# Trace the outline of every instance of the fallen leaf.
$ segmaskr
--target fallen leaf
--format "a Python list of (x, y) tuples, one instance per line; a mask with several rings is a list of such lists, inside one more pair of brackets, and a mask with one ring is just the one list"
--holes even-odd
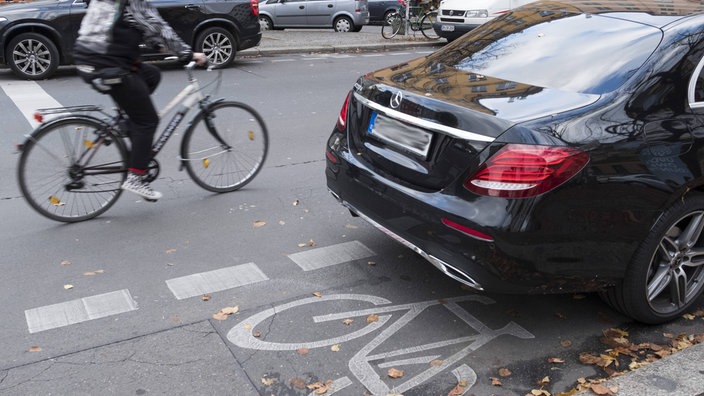
[(230, 315), (237, 313), (239, 309), (237, 306), (233, 306), (235, 307), (226, 307), (213, 314), (212, 317), (217, 320), (223, 321), (227, 319)]
[(203, 301), (209, 301), (211, 299), (211, 295), (209, 294), (204, 294), (204, 296), (203, 294), (201, 298), (202, 300)]
[(535, 389), (531, 390), (531, 395), (538, 396), (551, 396), (551, 395), (548, 391), (541, 389)]
[(292, 205), (295, 206), (299, 205), (300, 201), (297, 199), (293, 201)]
[(261, 333), (260, 331), (256, 331), (252, 333), (252, 336), (257, 338), (261, 337)]
[(466, 389), (460, 386), (455, 386), (448, 394), (448, 396), (459, 396), (464, 394), (465, 390)]
[(512, 373), (508, 368), (500, 368), (498, 372), (499, 376), (503, 377), (507, 377), (513, 374)]
[(352, 324), (354, 320), (349, 318), (344, 320), (343, 319), (343, 324), (347, 325), (351, 325)]
[(491, 385), (496, 386), (502, 386), (502, 382), (498, 378), (494, 377), (490, 377), (491, 383)]
[(377, 265), (376, 264), (376, 262), (374, 261), (368, 261), (368, 265), (373, 266)]
[(297, 353), (302, 356), (307, 355), (309, 353), (309, 349), (304, 347), (302, 347), (297, 349)]
[(299, 243), (297, 246), (302, 248), (303, 247), (307, 246), (306, 245), (305, 243)]
[(320, 297), (323, 295), (319, 292), (313, 292), (312, 295), (316, 297)]
[(571, 340), (565, 339), (564, 339), (560, 341), (560, 345), (565, 348), (567, 348), (571, 346), (572, 344)]
[(609, 388), (603, 385), (599, 384), (593, 384), (590, 389), (596, 394), (599, 395), (613, 395), (613, 394)]
[(310, 239), (308, 243), (308, 246), (312, 247), (316, 245), (313, 239)]
[(440, 366), (443, 364), (443, 360), (439, 359), (435, 359), (430, 362), (430, 365), (435, 367)]
[(271, 386), (272, 385), (277, 382), (277, 379), (273, 377), (262, 377), (261, 380), (262, 384), (263, 384), (267, 387)]
[(38, 352), (42, 351), (42, 348), (39, 346), (32, 346), (29, 348), (29, 352)]
[(254, 228), (259, 228), (267, 224), (265, 223), (267, 222), (260, 220), (258, 220), (254, 222), (253, 225)]
[(88, 272), (84, 272), (83, 275), (86, 276), (94, 276), (97, 274), (94, 272), (90, 271)]
[(221, 309), (222, 312), (229, 315), (233, 314), (238, 313), (239, 309), (238, 306), (234, 306), (232, 307), (226, 307)]
[(550, 383), (550, 378), (547, 376), (546, 376), (542, 378), (538, 383), (540, 386), (544, 386)]
[(367, 323), (370, 323), (377, 322), (379, 318), (377, 314), (372, 314), (367, 317)]
[(69, 284), (65, 284), (64, 287), (65, 290), (73, 289), (74, 287), (73, 285)]
[(400, 378), (404, 376), (404, 372), (403, 370), (399, 370), (395, 368), (391, 368), (387, 371), (387, 375), (391, 378), (395, 378), (394, 379)]
[(554, 358), (549, 358), (548, 361), (550, 363), (563, 363), (565, 362), (564, 359), (560, 358), (552, 357)]
[(69, 260), (65, 260), (61, 261), (60, 265), (64, 266), (66, 265), (70, 265), (72, 262)]
[(692, 320), (696, 319), (696, 316), (692, 314), (686, 314), (682, 315), (683, 318), (687, 320)]
[(346, 224), (345, 227), (349, 229), (357, 229), (358, 227), (358, 226), (350, 224)]
[(250, 330), (254, 327), (252, 325), (248, 324), (244, 324), (243, 327), (246, 330)]
[(174, 248), (170, 248), (172, 249), (168, 249), (164, 252), (167, 254), (171, 254), (176, 252), (178, 250)]
[(332, 345), (330, 349), (331, 349), (331, 351), (335, 352), (339, 352), (340, 350), (340, 344), (335, 344), (333, 345)]
[(290, 380), (290, 384), (293, 388), (300, 389), (305, 389), (306, 387), (305, 382), (303, 379), (299, 378), (295, 377), (297, 378), (293, 378)]

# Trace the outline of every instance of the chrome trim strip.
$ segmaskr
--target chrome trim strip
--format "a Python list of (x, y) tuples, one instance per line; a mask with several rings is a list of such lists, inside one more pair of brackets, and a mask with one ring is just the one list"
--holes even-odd
[[(357, 209), (349, 203), (343, 200), (334, 192), (330, 191), (333, 196), (343, 205), (376, 228), (403, 245), (417, 253), (446, 275), (478, 291), (484, 291), (483, 287), (477, 282), (465, 273), (435, 257), (427, 253), (412, 243), (396, 234), (373, 220)], [(455, 273), (460, 275), (462, 276), (455, 275)]]
[(457, 138), (461, 139), (484, 142), (493, 142), (495, 138), (484, 135), (455, 128), (436, 123), (406, 114), (378, 104), (364, 97), (356, 91), (354, 94), (356, 99), (366, 106), (376, 111), (397, 119), (419, 127), (427, 129)]

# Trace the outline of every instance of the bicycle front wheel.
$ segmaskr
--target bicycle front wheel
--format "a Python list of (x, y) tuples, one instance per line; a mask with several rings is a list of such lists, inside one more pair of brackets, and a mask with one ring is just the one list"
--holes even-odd
[(433, 39), (437, 39), (440, 37), (435, 30), (434, 26), (437, 21), (437, 11), (431, 11), (424, 15), (424, 16), (421, 20), (420, 24), (420, 28), (422, 33), (426, 38)]
[(381, 33), (384, 38), (389, 39), (394, 37), (400, 32), (403, 25), (403, 19), (399, 13), (393, 13), (386, 18), (383, 23)]
[(262, 117), (251, 107), (242, 103), (230, 101), (215, 102), (197, 114), (183, 138), (181, 149), (181, 155), (184, 166), (194, 182), (204, 189), (215, 192), (229, 192), (239, 189), (251, 181), (261, 169), (268, 153), (268, 133)]
[(39, 213), (53, 220), (65, 222), (78, 222), (93, 218), (107, 211), (117, 200), (121, 192), (121, 185), (126, 176), (126, 148), (121, 139), (114, 137), (105, 124), (93, 118), (72, 116), (50, 122), (36, 130), (29, 138), (23, 146), (18, 165), (18, 182), (25, 199)]

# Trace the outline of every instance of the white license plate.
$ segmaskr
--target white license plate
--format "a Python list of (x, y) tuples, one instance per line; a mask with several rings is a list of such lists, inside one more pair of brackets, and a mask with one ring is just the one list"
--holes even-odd
[(441, 27), (441, 31), (444, 31), (451, 32), (455, 30), (455, 26), (453, 25), (442, 25)]
[(408, 125), (374, 112), (371, 117), (367, 131), (369, 135), (389, 145), (406, 152), (414, 154), (426, 159), (429, 151), (432, 138), (432, 134), (420, 128)]

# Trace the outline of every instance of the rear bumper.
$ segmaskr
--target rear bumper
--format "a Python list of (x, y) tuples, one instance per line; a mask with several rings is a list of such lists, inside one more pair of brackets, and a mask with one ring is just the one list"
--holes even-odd
[[(326, 173), (328, 189), (339, 202), (389, 236), (416, 252), (448, 276), (477, 290), (510, 293), (558, 293), (599, 290), (614, 284), (622, 276), (633, 246), (622, 241), (586, 240), (578, 233), (574, 235), (565, 234), (562, 229), (541, 230), (539, 223), (558, 222), (565, 223), (565, 213), (550, 213), (550, 220), (540, 211), (540, 201), (518, 203), (496, 197), (478, 197), (473, 202), (442, 191), (434, 192), (417, 191), (395, 183), (367, 168), (364, 163), (346, 150), (334, 151), (338, 163), (327, 162)], [(448, 219), (490, 236), (493, 240), (484, 240), (459, 231), (444, 224), (442, 219)], [(529, 209), (535, 209), (540, 213), (537, 220)]]

